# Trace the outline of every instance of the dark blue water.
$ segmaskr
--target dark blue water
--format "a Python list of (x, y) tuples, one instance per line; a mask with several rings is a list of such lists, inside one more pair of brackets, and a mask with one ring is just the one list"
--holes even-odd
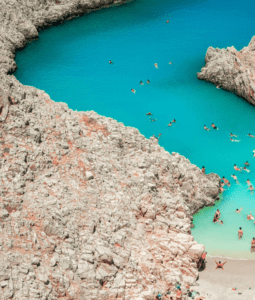
[[(247, 138), (248, 133), (255, 134), (254, 118), (255, 108), (240, 98), (226, 91), (216, 89), (214, 85), (198, 80), (196, 74), (204, 64), (204, 57), (208, 46), (220, 47), (235, 46), (238, 50), (247, 45), (254, 33), (254, 2), (250, 0), (245, 1), (203, 0), (170, 1), (162, 0), (139, 0), (122, 6), (95, 12), (48, 29), (40, 33), (40, 39), (30, 44), (16, 56), (18, 69), (15, 75), (24, 85), (32, 85), (47, 92), (53, 100), (68, 103), (69, 107), (76, 110), (93, 110), (102, 115), (114, 118), (126, 125), (136, 127), (147, 137), (161, 133), (160, 145), (170, 152), (179, 152), (200, 167), (205, 166), (207, 173), (214, 172), (229, 179), (232, 184), (231, 189), (225, 192), (222, 200), (218, 204), (225, 225), (213, 224), (212, 220), (216, 207), (206, 208), (194, 217), (195, 226), (193, 233), (197, 241), (205, 244), (209, 255), (221, 254), (236, 257), (249, 257), (250, 242), (255, 233), (255, 225), (246, 219), (246, 214), (251, 210), (255, 216), (255, 196), (250, 196), (245, 183), (248, 178), (255, 183), (255, 172), (238, 174), (233, 169), (234, 163), (241, 166), (248, 159), (251, 163), (251, 170), (255, 171), (255, 164), (251, 154), (255, 146), (255, 139)], [(237, 143), (229, 142), (229, 132), (237, 133), (241, 142)], [(210, 126), (213, 121), (220, 130), (207, 132), (203, 129), (204, 125)], [(237, 231), (240, 225), (244, 230), (244, 239), (238, 242)], [(145, 115), (149, 110), (158, 121), (152, 123)], [(235, 173), (238, 177), (241, 185), (236, 186), (230, 175)], [(233, 210), (244, 206), (243, 214), (237, 215)], [(174, 118), (178, 121), (171, 128), (166, 125)], [(154, 63), (158, 63), (159, 69), (154, 68)], [(113, 65), (108, 64), (109, 59), (113, 61)], [(131, 88), (136, 90), (135, 94), (131, 93)], [(138, 84), (142, 79), (144, 86)], [(152, 83), (146, 84), (147, 78)]]

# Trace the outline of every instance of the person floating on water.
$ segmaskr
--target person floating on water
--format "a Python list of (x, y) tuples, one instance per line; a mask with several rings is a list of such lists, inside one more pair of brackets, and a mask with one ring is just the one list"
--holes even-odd
[(231, 133), (230, 132), (230, 136), (233, 137), (237, 137), (239, 136)]
[(238, 233), (239, 241), (243, 236), (243, 231), (241, 227), (239, 227)]
[(247, 219), (250, 220), (254, 220), (254, 218), (252, 214), (251, 215), (251, 211), (250, 210), (250, 214), (247, 215)]
[(109, 64), (113, 64), (114, 63), (110, 60), (109, 59)]
[(223, 187), (220, 187), (220, 193), (223, 193), (225, 190)]
[(172, 65), (172, 62), (169, 62), (170, 65)]
[(240, 142), (240, 140), (237, 140), (230, 138), (230, 141), (233, 142)]
[(141, 81), (140, 80), (140, 85), (144, 85), (145, 84)]
[(210, 129), (205, 125), (204, 124), (204, 128), (206, 131), (210, 131), (212, 129)]
[(229, 181), (223, 176), (222, 179), (225, 185), (228, 185), (229, 188), (231, 185)]
[(239, 182), (237, 177), (234, 173), (233, 175), (230, 176), (235, 180), (238, 185), (239, 183)]
[(205, 167), (203, 166), (201, 170), (204, 174), (205, 172)]
[(218, 89), (220, 89), (220, 86), (218, 85), (215, 87)]
[(154, 119), (150, 118), (151, 122), (154, 122), (158, 119)]
[(171, 121), (168, 125), (170, 128), (172, 126), (172, 122)]
[(250, 165), (247, 160), (244, 164), (246, 166), (250, 166)]
[(254, 236), (251, 242), (251, 252), (255, 252), (255, 238)]
[(234, 170), (242, 172), (240, 168), (235, 165), (237, 164), (234, 164)]
[(253, 138), (255, 138), (255, 136), (250, 134), (250, 133), (247, 135)]
[(135, 94), (136, 92), (136, 90), (132, 89), (131, 88), (131, 92)]
[(239, 213), (244, 209), (242, 208), (238, 209), (237, 208), (235, 212), (238, 213)]
[(217, 128), (213, 122), (211, 126), (214, 128), (212, 129), (218, 130), (218, 126)]
[(247, 190), (250, 190), (250, 194), (252, 195), (254, 190), (254, 187), (251, 185), (250, 185)]
[(224, 267), (224, 263), (225, 265), (227, 261), (226, 261), (223, 263), (222, 264), (220, 260), (218, 263), (215, 259), (215, 261), (217, 265), (215, 269), (215, 270), (219, 268), (220, 268), (224, 270), (223, 265)]
[(167, 20), (166, 23), (169, 23), (169, 20)]
[(152, 114), (153, 113), (150, 112), (146, 113), (146, 116), (149, 116), (147, 115), (152, 116)]
[(158, 64), (156, 63), (154, 63), (155, 68), (158, 69)]
[(150, 80), (145, 81), (148, 83), (146, 84), (150, 84)]
[(246, 171), (248, 173), (252, 172), (250, 171), (252, 170), (249, 170), (245, 167), (241, 168)]
[(176, 123), (176, 120), (174, 119), (173, 118), (172, 123)]

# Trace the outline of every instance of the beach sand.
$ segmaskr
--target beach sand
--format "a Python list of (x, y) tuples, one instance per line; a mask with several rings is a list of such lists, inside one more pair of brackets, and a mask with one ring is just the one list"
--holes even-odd
[[(255, 300), (255, 260), (236, 260), (227, 258), (213, 257), (207, 257), (206, 270), (199, 272), (199, 278), (198, 282), (199, 286), (190, 287), (194, 290), (200, 292), (200, 295), (206, 297), (206, 299), (215, 300), (233, 300), (237, 299), (242, 300)], [(224, 270), (220, 269), (215, 270), (216, 266), (215, 260), (223, 262), (228, 261), (224, 266)], [(234, 287), (238, 289), (234, 291), (230, 289)]]

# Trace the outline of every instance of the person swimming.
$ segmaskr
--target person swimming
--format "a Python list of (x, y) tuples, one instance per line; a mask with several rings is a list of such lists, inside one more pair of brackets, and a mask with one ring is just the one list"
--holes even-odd
[(141, 81), (140, 80), (140, 85), (144, 85), (145, 84)]
[(158, 138), (159, 139), (161, 137), (162, 133), (159, 133)]
[(215, 125), (213, 122), (211, 126), (214, 128), (212, 129), (218, 130), (218, 129)]
[(250, 133), (247, 135), (253, 138), (255, 138), (255, 136), (250, 134)]
[(231, 185), (229, 181), (223, 176), (222, 179), (224, 183), (225, 184), (229, 186), (230, 188)]
[(231, 133), (230, 132), (230, 136), (233, 137), (237, 137), (239, 136)]
[(170, 128), (172, 126), (172, 122), (171, 121), (168, 125)]
[(146, 116), (149, 116), (147, 115), (152, 116), (151, 112), (146, 113)]
[(155, 68), (158, 69), (158, 64), (156, 63), (154, 63)]
[(247, 190), (250, 190), (250, 194), (253, 194), (254, 188), (252, 185), (250, 185)]
[(150, 84), (150, 80), (145, 81), (148, 83), (146, 84)]
[(167, 20), (166, 23), (169, 23), (169, 20)]
[(212, 130), (210, 129), (205, 125), (204, 124), (204, 129), (208, 131)]
[(254, 220), (254, 218), (252, 214), (251, 215), (251, 211), (249, 215), (247, 215), (247, 219), (250, 220)]
[(252, 170), (249, 170), (245, 167), (243, 167), (242, 170), (244, 170), (248, 173), (252, 172), (250, 171)]
[(250, 166), (250, 165), (247, 160), (244, 164), (246, 166)]
[(223, 187), (220, 187), (220, 191), (222, 194), (225, 190)]
[(238, 185), (239, 183), (239, 182), (237, 177), (234, 173), (233, 175), (230, 176), (235, 180)]
[(173, 118), (172, 123), (176, 123), (176, 120), (174, 119)]
[(251, 183), (249, 179), (246, 179), (248, 180), (244, 183), (247, 183), (248, 186), (252, 185), (251, 184)]
[(109, 64), (113, 64), (114, 63), (110, 60), (109, 59)]
[(244, 209), (242, 208), (238, 209), (237, 208), (235, 212), (238, 213), (239, 213)]
[(235, 165), (237, 164), (234, 164), (234, 170), (242, 172), (240, 168)]
[(235, 140), (231, 138), (230, 137), (230, 141), (233, 142), (240, 142), (240, 140)]
[(154, 119), (150, 118), (151, 122), (154, 122), (158, 119)]
[(218, 89), (220, 89), (220, 86), (218, 85), (215, 87)]
[(131, 88), (131, 92), (135, 94), (136, 92), (136, 90), (132, 89)]

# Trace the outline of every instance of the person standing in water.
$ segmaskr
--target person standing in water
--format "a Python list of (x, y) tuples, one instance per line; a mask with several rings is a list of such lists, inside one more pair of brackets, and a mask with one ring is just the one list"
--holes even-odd
[(241, 227), (239, 227), (238, 233), (239, 241), (243, 236), (243, 231)]
[(227, 185), (229, 187), (232, 185), (230, 183), (223, 175), (222, 179), (225, 185)]
[(144, 85), (145, 84), (141, 81), (140, 80), (140, 85)]
[(255, 238), (254, 236), (251, 242), (251, 252), (255, 252)]
[(248, 180), (244, 183), (247, 183), (248, 186), (251, 186), (251, 183), (249, 179), (246, 179)]
[(215, 270), (219, 268), (223, 269), (224, 271), (223, 265), (224, 267), (224, 264), (228, 261), (226, 261), (223, 263), (222, 264), (220, 260), (218, 263), (215, 259), (215, 261), (217, 265), (215, 269)]
[(152, 116), (151, 112), (146, 113), (146, 116), (149, 116), (147, 115)]
[(172, 122), (171, 121), (168, 125), (170, 128), (172, 126)]

